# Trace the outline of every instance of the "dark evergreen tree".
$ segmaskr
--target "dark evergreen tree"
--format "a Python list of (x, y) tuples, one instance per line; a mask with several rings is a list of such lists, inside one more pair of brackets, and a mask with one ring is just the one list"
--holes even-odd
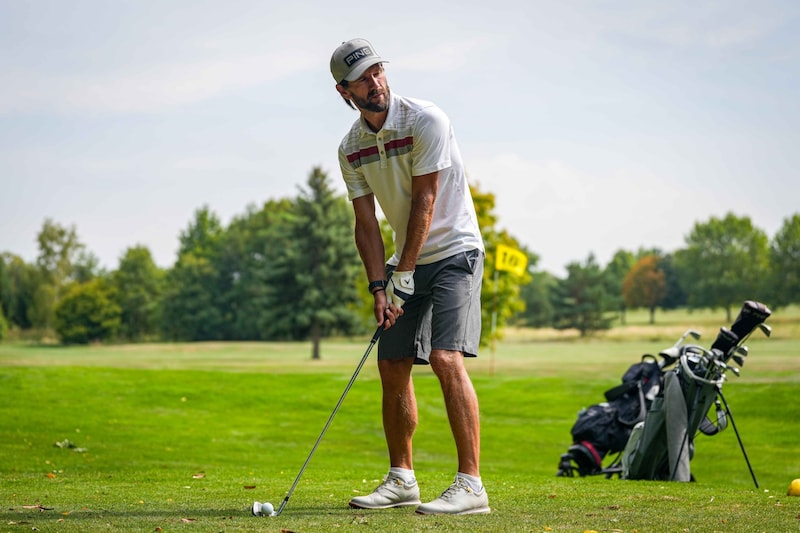
[(595, 256), (591, 253), (584, 264), (574, 262), (567, 265), (567, 278), (560, 280), (556, 289), (556, 304), (554, 323), (555, 329), (577, 329), (582, 337), (593, 332), (610, 328), (614, 317), (609, 312), (613, 307), (607, 294), (605, 286), (603, 273), (596, 261)]

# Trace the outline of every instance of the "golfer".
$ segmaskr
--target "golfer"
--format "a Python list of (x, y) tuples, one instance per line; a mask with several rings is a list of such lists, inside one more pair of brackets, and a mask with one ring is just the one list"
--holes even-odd
[[(368, 41), (355, 38), (340, 45), (332, 55), (330, 65), (339, 95), (361, 114), (339, 145), (339, 163), (355, 213), (355, 241), (368, 277), (375, 318), (386, 327), (378, 347), (378, 366), (383, 390), (383, 423), (391, 468), (383, 482), (370, 495), (355, 497), (349, 503), (353, 508), (378, 509), (415, 505), (417, 514), (461, 514), (490, 513), (488, 498), (479, 474), (480, 428), (478, 400), (463, 359), (477, 356), (481, 326), (480, 298), (483, 270), (484, 248), (471, 195), (452, 126), (447, 116), (432, 103), (400, 96), (389, 89), (382, 59)], [(412, 459), (412, 440), (419, 418), (411, 373), (413, 364), (429, 364), (439, 380), (459, 460), (454, 482), (436, 499), (422, 505)], [(376, 200), (393, 230), (395, 250), (387, 265), (376, 209)]]

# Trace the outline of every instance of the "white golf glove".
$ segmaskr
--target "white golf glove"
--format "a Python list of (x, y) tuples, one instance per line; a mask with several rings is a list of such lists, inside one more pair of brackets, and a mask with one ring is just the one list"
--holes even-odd
[(415, 285), (413, 275), (415, 271), (395, 271), (389, 279), (385, 290), (389, 301), (399, 308), (415, 293)]

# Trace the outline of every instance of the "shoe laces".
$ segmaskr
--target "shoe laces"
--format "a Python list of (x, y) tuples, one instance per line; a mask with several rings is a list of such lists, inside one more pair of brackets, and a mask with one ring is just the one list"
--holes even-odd
[(463, 490), (468, 493), (472, 493), (473, 491), (466, 482), (465, 480), (459, 477), (443, 492), (440, 498), (444, 500), (448, 500), (452, 497), (456, 495), (458, 491)]
[(374, 492), (382, 492), (388, 490), (393, 486), (400, 486), (404, 485), (403, 481), (399, 478), (390, 476), (386, 476), (381, 484), (376, 488)]

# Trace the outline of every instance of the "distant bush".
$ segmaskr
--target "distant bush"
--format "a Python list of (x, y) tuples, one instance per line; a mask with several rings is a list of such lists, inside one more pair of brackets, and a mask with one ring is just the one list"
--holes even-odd
[(84, 344), (112, 339), (120, 327), (122, 311), (119, 306), (114, 302), (111, 289), (106, 282), (97, 278), (88, 282), (73, 285), (56, 307), (55, 312), (55, 329), (63, 344)]

